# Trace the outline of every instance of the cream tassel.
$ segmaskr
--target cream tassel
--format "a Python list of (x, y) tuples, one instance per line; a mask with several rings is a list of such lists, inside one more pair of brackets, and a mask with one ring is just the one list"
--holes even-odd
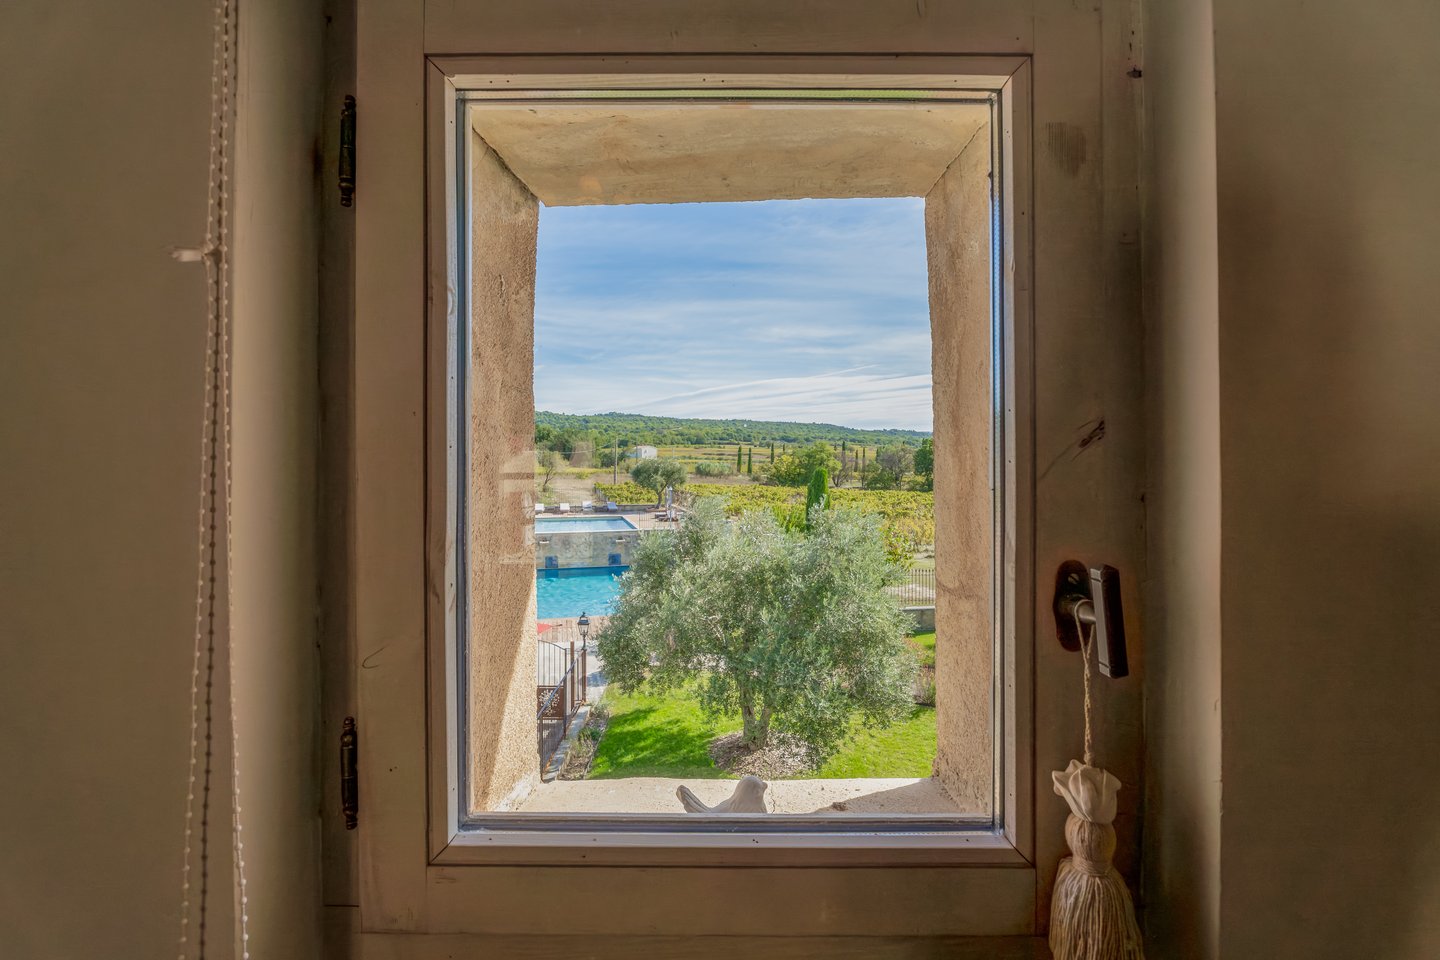
[(1083, 626), (1076, 620), (1081, 632), (1085, 687), (1085, 762), (1072, 760), (1065, 771), (1052, 772), (1055, 792), (1066, 800), (1071, 812), (1066, 821), (1065, 836), (1072, 855), (1061, 861), (1053, 890), (1049, 942), (1054, 960), (1143, 960), (1142, 942), (1130, 893), (1112, 863), (1116, 842), (1113, 823), (1120, 781), (1107, 771), (1092, 765), (1089, 642)]

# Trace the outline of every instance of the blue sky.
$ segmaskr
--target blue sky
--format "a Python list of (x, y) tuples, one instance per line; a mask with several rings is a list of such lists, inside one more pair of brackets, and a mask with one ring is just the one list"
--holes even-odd
[(536, 408), (571, 413), (625, 412), (686, 417), (741, 418), (835, 423), (852, 426), (932, 429), (930, 345), (922, 199), (906, 198), (541, 208), (536, 308)]

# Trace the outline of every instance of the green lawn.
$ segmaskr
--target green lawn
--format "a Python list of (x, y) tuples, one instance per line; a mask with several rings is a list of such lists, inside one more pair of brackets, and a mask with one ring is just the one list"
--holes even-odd
[[(739, 717), (708, 719), (692, 697), (678, 692), (661, 697), (647, 694), (625, 695), (611, 687), (603, 698), (611, 716), (591, 768), (590, 779), (629, 777), (723, 778), (731, 775), (715, 767), (706, 750), (710, 739), (740, 729)], [(867, 729), (857, 723), (842, 748), (817, 771), (801, 774), (796, 778), (929, 777), (936, 751), (936, 728), (934, 707), (916, 706), (908, 718), (884, 729)]]
[(936, 634), (932, 632), (915, 634), (910, 637), (910, 641), (919, 648), (918, 656), (922, 665), (935, 666), (935, 642)]
[(609, 720), (593, 761), (589, 778), (646, 777), (723, 778), (728, 773), (715, 767), (707, 752), (708, 743), (716, 736), (740, 728), (739, 719), (710, 721), (691, 697), (677, 693), (662, 697), (643, 694), (625, 695), (612, 687), (606, 690), (602, 702), (609, 711)]
[(916, 705), (908, 718), (885, 728), (868, 729), (856, 723), (844, 747), (815, 773), (807, 774), (805, 778), (929, 777), (932, 773), (937, 741), (935, 707)]

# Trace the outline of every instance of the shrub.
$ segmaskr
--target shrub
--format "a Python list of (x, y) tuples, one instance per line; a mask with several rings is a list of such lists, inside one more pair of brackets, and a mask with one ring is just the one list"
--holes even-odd
[(795, 504), (772, 504), (770, 510), (776, 522), (786, 533), (800, 533), (806, 529), (807, 512), (803, 505)]
[(914, 539), (907, 531), (886, 525), (883, 531), (885, 552), (890, 561), (903, 569), (909, 569), (914, 564), (914, 555), (918, 549), (918, 545)]
[(595, 484), (595, 489), (598, 497), (604, 500), (620, 503), (634, 504), (647, 502), (653, 492), (630, 481), (625, 481), (618, 484), (602, 483)]
[(718, 477), (730, 475), (735, 471), (727, 464), (711, 461), (699, 461), (694, 464), (694, 472), (697, 476), (706, 477)]
[(921, 666), (916, 676), (913, 689), (913, 698), (915, 703), (932, 706), (936, 705), (936, 689), (935, 668), (933, 664), (928, 666)]

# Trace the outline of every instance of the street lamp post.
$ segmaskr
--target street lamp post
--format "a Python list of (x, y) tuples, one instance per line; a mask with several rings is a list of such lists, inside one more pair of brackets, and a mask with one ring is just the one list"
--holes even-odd
[(580, 665), (581, 683), (581, 702), (588, 702), (588, 638), (590, 623), (587, 612), (583, 611), (577, 622), (577, 626), (581, 637)]

